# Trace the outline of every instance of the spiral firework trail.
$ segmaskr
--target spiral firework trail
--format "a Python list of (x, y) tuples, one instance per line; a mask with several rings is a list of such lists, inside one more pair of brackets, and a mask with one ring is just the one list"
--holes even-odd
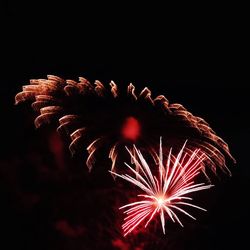
[(38, 114), (35, 120), (35, 125), (37, 128), (43, 125), (54, 122), (58, 126), (57, 130), (69, 139), (70, 143), (69, 148), (72, 154), (81, 153), (86, 149), (87, 157), (86, 164), (90, 171), (95, 163), (98, 152), (104, 152), (111, 160), (111, 168), (112, 172), (116, 172), (117, 163), (121, 157), (125, 146), (132, 150), (134, 142), (142, 152), (145, 151), (150, 152), (156, 162), (157, 158), (156, 148), (158, 143), (158, 138), (161, 136), (168, 139), (169, 144), (164, 149), (169, 150), (171, 144), (176, 150), (181, 149), (184, 141), (188, 138), (189, 144), (189, 149), (183, 148), (184, 154), (188, 150), (194, 150), (198, 148), (207, 155), (206, 164), (213, 172), (216, 172), (217, 167), (226, 172), (230, 173), (226, 165), (227, 160), (234, 161), (229, 151), (228, 145), (219, 137), (215, 133), (210, 127), (208, 123), (201, 118), (193, 115), (180, 104), (174, 103), (171, 104), (162, 94), (152, 99), (151, 92), (148, 88), (144, 88), (141, 92), (137, 93), (134, 84), (129, 84), (126, 89), (121, 88), (119, 89), (115, 82), (111, 81), (109, 90), (99, 80), (92, 84), (84, 78), (80, 77), (78, 82), (71, 80), (65, 80), (56, 76), (48, 75), (46, 79), (36, 79), (30, 80), (30, 85), (23, 86), (23, 91), (16, 95), (15, 100), (16, 104), (25, 101), (30, 101), (34, 110)]
[(202, 163), (207, 156), (198, 149), (194, 150), (190, 155), (184, 152), (186, 141), (176, 158), (173, 156), (170, 149), (166, 165), (165, 167), (163, 161), (162, 144), (160, 140), (160, 147), (158, 161), (159, 168), (157, 176), (152, 173), (151, 168), (148, 164), (139, 150), (135, 147), (134, 153), (128, 150), (136, 166), (136, 170), (126, 164), (134, 175), (134, 177), (125, 173), (121, 175), (113, 172), (113, 174), (131, 183), (146, 193), (138, 195), (138, 197), (143, 197), (140, 200), (123, 206), (119, 209), (127, 209), (124, 213), (126, 214), (125, 221), (122, 227), (124, 231), (124, 236), (130, 233), (145, 220), (145, 228), (155, 216), (159, 214), (164, 235), (165, 233), (165, 217), (167, 216), (174, 222), (178, 222), (182, 227), (183, 225), (176, 213), (176, 212), (180, 212), (195, 220), (193, 216), (186, 211), (182, 207), (188, 206), (191, 207), (206, 211), (206, 210), (189, 202), (187, 202), (193, 199), (188, 195), (195, 192), (211, 188), (214, 185), (207, 185), (204, 183), (199, 183), (195, 184), (194, 179), (200, 172), (202, 168)]

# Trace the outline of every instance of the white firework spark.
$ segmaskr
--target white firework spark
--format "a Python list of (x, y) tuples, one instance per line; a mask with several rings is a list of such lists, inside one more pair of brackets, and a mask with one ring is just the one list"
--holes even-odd
[(207, 185), (204, 183), (199, 183), (195, 184), (194, 179), (201, 171), (203, 167), (202, 162), (206, 159), (206, 155), (199, 150), (201, 149), (196, 149), (189, 154), (187, 153), (183, 153), (186, 146), (186, 141), (176, 158), (172, 153), (172, 148), (169, 152), (167, 161), (165, 167), (163, 162), (162, 141), (160, 137), (160, 146), (158, 159), (159, 161), (159, 172), (158, 176), (154, 176), (148, 164), (139, 150), (134, 146), (133, 152), (127, 149), (130, 154), (135, 165), (135, 169), (126, 163), (127, 166), (135, 176), (133, 176), (126, 174), (120, 174), (110, 171), (113, 174), (129, 182), (138, 187), (146, 193), (138, 195), (138, 197), (143, 197), (142, 200), (125, 205), (119, 208), (127, 210), (123, 211), (126, 215), (124, 224), (122, 226), (125, 236), (130, 233), (140, 224), (145, 220), (145, 228), (156, 215), (159, 214), (163, 232), (165, 235), (165, 217), (167, 216), (174, 222), (178, 222), (183, 227), (182, 223), (176, 212), (182, 213), (195, 220), (197, 219), (182, 208), (186, 206), (196, 208), (205, 211), (205, 209), (190, 203), (192, 199), (189, 194), (199, 191), (211, 188), (214, 185)]

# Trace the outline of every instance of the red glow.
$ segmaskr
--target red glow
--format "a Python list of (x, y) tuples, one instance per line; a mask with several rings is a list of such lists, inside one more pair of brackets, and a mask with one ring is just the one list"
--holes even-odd
[(73, 238), (83, 236), (85, 231), (85, 229), (81, 226), (72, 227), (68, 222), (68, 221), (62, 219), (56, 222), (55, 227), (58, 231), (65, 235), (65, 236)]
[(125, 121), (123, 125), (121, 133), (124, 138), (129, 140), (136, 141), (140, 135), (140, 130), (141, 132), (140, 125), (140, 124), (138, 120), (133, 117), (128, 117)]

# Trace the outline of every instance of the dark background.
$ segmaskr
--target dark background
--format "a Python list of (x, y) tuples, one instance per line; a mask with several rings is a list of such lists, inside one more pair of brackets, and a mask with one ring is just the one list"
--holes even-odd
[[(237, 161), (237, 165), (230, 168), (233, 174), (231, 178), (221, 175), (221, 181), (215, 180), (217, 185), (206, 203), (209, 211), (196, 222), (191, 222), (186, 232), (179, 228), (180, 233), (168, 237), (169, 244), (161, 243), (163, 249), (241, 249), (248, 243), (249, 204), (248, 200), (250, 175), (248, 158), (250, 129), (249, 122), (249, 77), (247, 73), (246, 55), (245, 14), (233, 6), (212, 6), (189, 6), (191, 10), (187, 10), (186, 5), (176, 8), (161, 6), (129, 6), (121, 3), (109, 5), (96, 2), (92, 5), (29, 3), (16, 3), (12, 1), (5, 4), (2, 15), (1, 92), (1, 127), (2, 135), (0, 177), (1, 206), (0, 213), (2, 234), (0, 240), (3, 249), (35, 249), (112, 249), (137, 249), (121, 241), (119, 232), (105, 232), (100, 237), (97, 227), (93, 226), (96, 220), (103, 220), (98, 215), (103, 208), (106, 213), (109, 201), (99, 202), (100, 190), (110, 190), (114, 188), (112, 179), (108, 176), (95, 183), (94, 178), (90, 177), (79, 159), (72, 159), (59, 138), (49, 129), (35, 130), (32, 121), (33, 117), (28, 105), (14, 106), (14, 96), (30, 78), (45, 78), (47, 74), (55, 74), (64, 78), (77, 80), (77, 76), (83, 76), (93, 82), (96, 78), (106, 84), (113, 79), (118, 85), (125, 85), (132, 82), (140, 88), (146, 85), (156, 94), (163, 94), (172, 102), (179, 102), (194, 114), (205, 118), (216, 132), (229, 144), (231, 152)], [(111, 235), (109, 240), (104, 241), (105, 235)], [(98, 190), (93, 196), (94, 201), (91, 200), (93, 190)], [(83, 214), (89, 213), (88, 220)], [(113, 238), (119, 242), (114, 244)]]

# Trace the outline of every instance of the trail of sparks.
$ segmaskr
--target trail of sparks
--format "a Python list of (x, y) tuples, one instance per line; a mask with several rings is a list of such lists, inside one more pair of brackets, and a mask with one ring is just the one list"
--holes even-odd
[(146, 193), (138, 195), (138, 197), (143, 197), (143, 199), (120, 207), (120, 209), (126, 209), (123, 214), (126, 214), (122, 228), (125, 236), (133, 231), (138, 226), (145, 221), (145, 228), (158, 213), (159, 215), (163, 232), (165, 235), (165, 217), (168, 216), (174, 223), (177, 222), (183, 227), (183, 225), (176, 212), (180, 212), (195, 220), (197, 219), (183, 209), (186, 206), (196, 208), (205, 211), (205, 209), (188, 202), (193, 199), (187, 195), (195, 192), (211, 188), (214, 185), (207, 185), (204, 183), (199, 183), (195, 184), (194, 179), (201, 171), (203, 166), (201, 163), (206, 159), (206, 155), (200, 152), (200, 149), (196, 149), (189, 154), (183, 152), (186, 145), (186, 141), (176, 158), (172, 153), (172, 150), (170, 150), (165, 167), (163, 162), (162, 141), (160, 138), (160, 144), (158, 160), (159, 164), (158, 168), (159, 172), (158, 176), (154, 176), (148, 164), (139, 150), (134, 146), (133, 152), (127, 149), (135, 165), (135, 169), (126, 163), (125, 164), (136, 177), (126, 174), (121, 175), (111, 171), (111, 173), (127, 181), (140, 188), (140, 189)]

